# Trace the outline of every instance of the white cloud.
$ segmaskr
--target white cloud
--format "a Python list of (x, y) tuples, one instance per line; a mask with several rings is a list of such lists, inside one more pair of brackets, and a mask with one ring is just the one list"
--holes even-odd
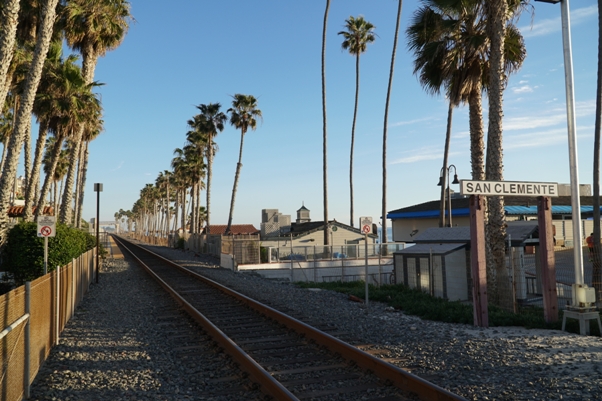
[[(433, 160), (443, 160), (443, 151), (441, 147), (434, 147), (432, 146), (404, 152), (402, 152), (406, 155), (392, 161), (391, 164), (405, 164), (414, 163), (422, 161)], [(459, 152), (449, 152), (448, 157), (454, 156), (460, 154)]]
[(550, 130), (536, 132), (532, 132), (516, 135), (509, 135), (504, 138), (504, 150), (509, 150), (522, 148), (541, 147), (551, 146), (567, 142), (567, 128), (559, 128)]
[[(548, 34), (560, 31), (561, 29), (560, 7), (558, 7), (558, 12), (559, 16), (557, 18), (541, 20), (540, 22), (527, 26), (521, 27), (520, 30), (523, 36), (527, 38), (548, 35)], [(590, 6), (573, 10), (570, 13), (570, 20), (571, 26), (575, 26), (587, 20), (596, 16), (598, 12), (597, 5), (594, 4)]]
[(515, 93), (528, 93), (533, 92), (533, 88), (531, 86), (527, 85), (523, 85), (523, 86), (512, 88), (512, 91)]
[[(503, 123), (504, 131), (508, 131), (530, 129), (534, 129), (555, 126), (561, 124), (566, 127), (566, 108), (564, 104), (560, 105), (557, 105), (552, 108), (543, 111), (533, 115), (512, 117), (506, 118)], [(583, 117), (591, 115), (595, 112), (595, 103), (594, 99), (589, 101), (577, 102), (575, 108), (576, 117)]]
[(121, 161), (117, 167), (110, 171), (115, 171), (121, 169), (124, 164), (124, 161)]
[(396, 127), (401, 126), (410, 125), (422, 122), (430, 121), (434, 120), (438, 120), (438, 118), (432, 117), (426, 117), (424, 118), (416, 119), (407, 121), (403, 121), (391, 124), (390, 127)]
[(518, 84), (522, 85), (526, 84), (530, 81), (524, 80), (522, 80), (518, 82), (520, 83)]

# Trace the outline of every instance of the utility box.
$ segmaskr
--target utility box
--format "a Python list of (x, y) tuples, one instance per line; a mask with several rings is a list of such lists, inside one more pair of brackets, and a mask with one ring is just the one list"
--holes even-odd
[(576, 307), (586, 308), (594, 305), (596, 301), (595, 298), (595, 288), (591, 288), (584, 284), (572, 284), (572, 296), (573, 306)]

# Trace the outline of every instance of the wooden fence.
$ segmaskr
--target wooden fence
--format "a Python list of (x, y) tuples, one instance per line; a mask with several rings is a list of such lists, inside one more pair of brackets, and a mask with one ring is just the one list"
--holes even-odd
[(37, 279), (0, 296), (0, 319), (4, 328), (0, 335), (0, 401), (16, 401), (29, 398), (29, 388), (39, 369), (48, 356), (52, 347), (58, 343), (60, 334), (69, 320), (73, 315), (76, 307), (82, 300), (94, 278), (94, 262), (95, 250), (94, 248), (68, 264)]

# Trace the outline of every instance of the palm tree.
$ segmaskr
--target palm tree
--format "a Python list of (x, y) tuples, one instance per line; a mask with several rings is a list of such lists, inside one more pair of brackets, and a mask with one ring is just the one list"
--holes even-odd
[(257, 100), (253, 95), (236, 94), (233, 96), (232, 107), (228, 111), (230, 114), (230, 123), (236, 128), (241, 130), (241, 138), (238, 162), (236, 169), (231, 201), (230, 209), (227, 227), (225, 233), (226, 235), (230, 235), (237, 187), (242, 165), (242, 154), (245, 134), (249, 128), (254, 131), (256, 128), (258, 118), (262, 120), (262, 114), (261, 110), (257, 108)]
[(26, 221), (31, 221), (33, 216), (32, 206), (34, 202), (34, 198), (39, 181), (43, 152), (45, 148), (47, 131), (56, 132), (61, 120), (67, 116), (77, 104), (79, 98), (87, 89), (83, 81), (80, 68), (76, 64), (78, 58), (72, 54), (66, 60), (62, 60), (62, 42), (53, 42), (45, 63), (44, 72), (36, 98), (33, 111), (37, 117), (39, 125), (39, 130), (33, 162), (25, 198), (24, 217)]
[(210, 209), (212, 170), (213, 160), (215, 148), (214, 143), (214, 139), (218, 132), (222, 132), (224, 128), (224, 124), (227, 120), (227, 116), (222, 112), (220, 110), (221, 106), (220, 103), (211, 103), (207, 105), (203, 104), (197, 106), (201, 113), (196, 117), (199, 117), (199, 122), (203, 124), (203, 128), (208, 136), (207, 141), (207, 174), (206, 197), (206, 223), (207, 229), (206, 233), (210, 235), (210, 219), (211, 209)]
[(54, 22), (56, 15), (56, 7), (59, 0), (46, 0), (42, 6), (42, 17), (39, 29), (31, 66), (28, 73), (20, 108), (17, 113), (15, 128), (14, 132), (10, 139), (7, 151), (7, 158), (4, 167), (2, 180), (0, 180), (0, 246), (5, 244), (6, 238), (6, 234), (8, 227), (8, 215), (7, 211), (9, 204), (9, 199), (11, 191), (11, 183), (16, 176), (18, 162), (20, 151), (23, 145), (23, 141), (30, 124), (32, 110), (35, 97), (42, 73), (42, 71), (52, 36)]
[(20, 0), (5, 0), (1, 8), (0, 29), (0, 105), (4, 105), (4, 103), (8, 90), (9, 83), (7, 79), (8, 71), (13, 57), (16, 38), (16, 34), (18, 23), (18, 17), (20, 6)]
[(390, 70), (385, 107), (383, 131), (383, 141), (382, 164), (383, 173), (382, 182), (382, 205), (381, 216), (382, 223), (381, 227), (382, 233), (382, 243), (388, 243), (387, 234), (387, 172), (386, 162), (387, 158), (387, 139), (388, 117), (390, 98), (392, 86), (396, 53), (402, 6), (402, 0), (398, 0), (398, 8), (396, 20), (396, 26), (392, 53)]
[(77, 190), (76, 209), (75, 216), (76, 227), (81, 228), (82, 215), (88, 164), (89, 156), (89, 143), (100, 135), (103, 129), (104, 122), (100, 119), (101, 115), (99, 113), (95, 113), (87, 123), (84, 132), (80, 160), (78, 166), (79, 166), (78, 175), (78, 182), (76, 186)]
[[(87, 84), (92, 84), (98, 57), (102, 56), (107, 52), (119, 46), (127, 33), (129, 20), (131, 19), (129, 2), (125, 0), (70, 0), (64, 10), (64, 32), (68, 45), (82, 54), (82, 73)], [(71, 166), (67, 176), (61, 211), (61, 221), (71, 223), (71, 206), (73, 195), (72, 189), (75, 179), (75, 166)], [(85, 128), (85, 122), (82, 122), (74, 138), (76, 143), (73, 149), (76, 153), (71, 156), (72, 163), (76, 162)]]
[[(509, 37), (523, 39), (519, 31), (513, 32), (512, 25), (508, 24), (508, 20), (519, 13), (524, 3), (520, 0), (492, 0), (486, 3), (487, 25), (487, 32), (490, 43), (488, 80), (489, 78), (488, 95), (489, 99), (487, 151), (486, 160), (486, 179), (492, 181), (503, 181), (503, 149), (502, 145), (503, 129), (502, 123), (503, 115), (503, 93), (506, 81), (507, 63), (504, 58), (510, 53), (506, 49)], [(487, 260), (490, 271), (495, 272), (495, 284), (489, 292), (494, 303), (507, 310), (514, 310), (514, 298), (502, 295), (512, 293), (509, 287), (508, 273), (505, 263), (505, 244), (506, 230), (504, 204), (503, 197), (488, 197), (488, 221), (486, 227), (487, 245)]]
[(323, 22), (322, 44), (321, 65), (322, 98), (323, 124), (323, 202), (324, 226), (323, 230), (324, 234), (324, 240), (323, 242), (325, 246), (329, 246), (329, 237), (328, 210), (328, 193), (327, 170), (327, 124), (326, 101), (326, 87), (325, 64), (326, 39), (328, 15), (329, 12), (330, 0), (326, 0), (326, 5)]
[[(490, 53), (490, 42), (487, 36), (487, 17), (481, 0), (462, 0), (454, 2), (443, 0), (423, 0), (424, 5), (415, 12), (412, 22), (407, 31), (409, 38), (409, 47), (415, 53), (414, 72), (419, 74), (419, 81), (429, 93), (439, 93), (443, 86), (450, 103), (443, 168), (447, 168), (447, 156), (451, 126), (452, 107), (462, 102), (469, 103), (469, 115), (472, 176), (474, 180), (485, 180), (484, 145), (484, 131), (482, 117), (482, 88), (489, 89)], [(526, 52), (521, 34), (514, 25), (509, 25), (504, 40), (506, 44), (504, 68), (504, 80), (511, 73), (519, 69), (525, 57)], [(492, 280), (495, 276), (492, 271), (487, 277)]]
[(356, 84), (354, 112), (351, 135), (350, 166), (350, 172), (349, 176), (350, 184), (350, 226), (354, 227), (354, 204), (353, 181), (353, 166), (354, 144), (355, 130), (357, 115), (358, 101), (359, 97), (360, 55), (367, 50), (367, 45), (375, 41), (374, 26), (360, 15), (357, 19), (351, 16), (346, 22), (346, 31), (341, 31), (337, 34), (343, 35), (344, 39), (342, 43), (342, 48), (349, 51), (350, 54), (356, 57)]

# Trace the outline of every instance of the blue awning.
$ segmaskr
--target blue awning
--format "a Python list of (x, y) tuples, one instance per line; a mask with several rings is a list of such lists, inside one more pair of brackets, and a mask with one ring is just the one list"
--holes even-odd
[[(426, 211), (402, 212), (387, 213), (387, 218), (394, 220), (397, 219), (409, 219), (432, 218), (438, 217), (440, 212), (439, 210), (428, 210)], [(505, 206), (505, 214), (510, 216), (523, 215), (537, 215), (537, 206)], [(571, 215), (572, 211), (572, 206), (556, 206), (552, 205), (552, 215)], [(464, 217), (469, 216), (470, 208), (461, 208), (457, 209), (453, 209), (452, 212), (453, 216), (458, 217)], [(581, 213), (591, 213), (593, 210), (593, 206), (580, 206)], [(447, 208), (445, 211), (446, 216), (449, 214)]]

